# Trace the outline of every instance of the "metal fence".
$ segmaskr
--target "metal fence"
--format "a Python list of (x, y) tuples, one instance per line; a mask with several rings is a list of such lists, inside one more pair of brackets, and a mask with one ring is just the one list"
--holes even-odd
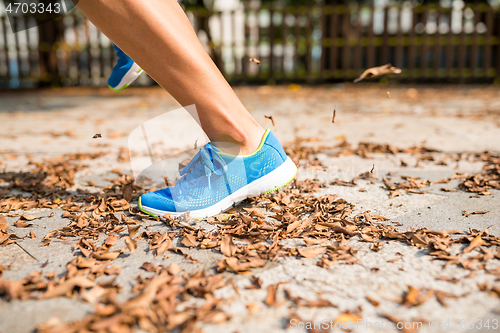
[[(350, 5), (283, 7), (243, 2), (237, 10), (211, 11), (204, 9), (189, 9), (187, 14), (205, 47), (225, 76), (233, 83), (257, 83), (304, 82), (313, 83), (346, 81), (356, 78), (365, 68), (390, 63), (403, 69), (402, 75), (392, 76), (390, 80), (438, 82), (487, 82), (500, 81), (500, 11), (485, 4), (468, 5), (461, 7), (442, 7), (435, 5), (412, 6), (410, 2), (382, 7)], [(105, 86), (115, 60), (111, 42), (75, 9), (60, 19), (41, 26), (12, 34), (6, 15), (0, 15), (0, 88), (35, 87), (42, 85), (83, 86)], [(154, 83), (144, 75), (137, 84), (149, 85)], [(14, 24), (26, 25), (26, 19), (19, 18)], [(248, 61), (251, 57), (261, 61), (261, 65)]]

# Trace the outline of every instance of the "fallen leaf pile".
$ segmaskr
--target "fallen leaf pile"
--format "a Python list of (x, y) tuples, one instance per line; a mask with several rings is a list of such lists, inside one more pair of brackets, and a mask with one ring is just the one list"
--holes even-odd
[[(389, 154), (394, 155), (400, 153), (418, 155), (418, 161), (436, 161), (432, 153), (441, 153), (437, 150), (423, 146), (419, 147), (415, 146), (408, 148), (399, 148), (393, 145), (387, 144), (380, 144), (368, 142), (361, 142), (355, 148), (344, 139), (336, 145), (326, 146), (316, 144), (317, 138), (298, 138), (284, 147), (285, 151), (297, 165), (301, 159), (308, 162), (308, 165), (318, 165), (316, 156), (319, 152), (331, 157), (342, 157), (352, 155), (356, 155), (366, 159), (373, 158), (373, 154)], [(315, 143), (314, 146), (310, 144)]]
[(105, 281), (95, 282), (96, 278), (106, 275), (106, 276), (115, 275), (120, 273), (120, 267), (116, 265), (109, 267), (110, 261), (98, 262), (94, 259), (85, 259), (82, 257), (77, 257), (68, 263), (66, 267), (66, 272), (62, 277), (58, 277), (54, 272), (43, 275), (41, 271), (37, 271), (31, 272), (29, 276), (23, 280), (17, 281), (0, 280), (0, 293), (5, 300), (18, 299), (24, 300), (33, 299), (41, 299), (52, 298), (62, 296), (73, 298), (81, 298), (88, 301), (95, 301), (97, 297), (100, 297), (110, 293), (117, 293), (121, 288), (115, 284), (113, 280), (109, 281)]
[(427, 191), (419, 190), (432, 184), (429, 180), (422, 180), (421, 181), (419, 177), (399, 176), (406, 181), (402, 182), (396, 182), (393, 184), (390, 183), (390, 178), (383, 179), (384, 185), (386, 189), (390, 192), (389, 198), (393, 198), (405, 191), (406, 193), (421, 194), (427, 193)]
[(476, 155), (477, 160), (485, 162), (485, 164), (483, 168), (483, 172), (478, 174), (467, 177), (464, 182), (459, 185), (459, 188), (466, 191), (476, 193), (480, 195), (487, 195), (491, 194), (490, 189), (500, 190), (500, 155), (495, 155), (489, 152), (486, 152), (477, 156)]
[(16, 190), (31, 193), (37, 198), (60, 197), (68, 194), (65, 190), (75, 185), (74, 181), (75, 173), (84, 169), (86, 166), (79, 161), (90, 159), (95, 159), (103, 156), (107, 153), (101, 152), (87, 154), (67, 154), (60, 157), (46, 160), (39, 162), (30, 162), (29, 165), (33, 170), (29, 172), (6, 172), (0, 173), (0, 181), (5, 184), (0, 189), (0, 211), (6, 212), (12, 210), (38, 208), (38, 206), (31, 206), (28, 208), (23, 206), (18, 208), (3, 208), (7, 205), (4, 198), (7, 197), (12, 190)]
[[(357, 239), (369, 244), (371, 251), (380, 251), (388, 241), (401, 242), (423, 250), (435, 260), (443, 260), (446, 266), (457, 265), (473, 273), (482, 270), (500, 277), (500, 269), (487, 269), (486, 262), (491, 259), (500, 259), (500, 251), (493, 250), (500, 245), (500, 237), (491, 236), (487, 230), (429, 230), (425, 228), (403, 231), (384, 223), (388, 219), (382, 216), (372, 216), (369, 211), (353, 216), (353, 205), (335, 195), (317, 196), (318, 190), (328, 185), (315, 180), (294, 181), (282, 190), (246, 200), (247, 208), (233, 208), (225, 214), (206, 219), (215, 228), (209, 231), (193, 226), (188, 214), (174, 220), (171, 216), (152, 217), (132, 208), (129, 202), (136, 199), (146, 189), (133, 183), (131, 177), (113, 169), (119, 178), (107, 179), (111, 184), (101, 189), (103, 193), (67, 192), (74, 184), (74, 175), (86, 166), (75, 161), (102, 156), (98, 153), (94, 155), (74, 155), (39, 163), (32, 163), (34, 170), (28, 173), (2, 173), (0, 178), (9, 185), (1, 187), (0, 213), (36, 208), (62, 208), (69, 225), (48, 232), (40, 241), (40, 246), (50, 246), (53, 241), (74, 243), (75, 258), (66, 264), (66, 272), (61, 276), (50, 273), (33, 272), (23, 280), (11, 281), (0, 278), (0, 297), (6, 300), (19, 300), (67, 297), (97, 304), (95, 312), (80, 320), (67, 323), (50, 320), (38, 327), (38, 332), (130, 332), (138, 327), (145, 331), (160, 332), (179, 328), (184, 332), (197, 331), (197, 322), (222, 323), (231, 317), (221, 309), (227, 300), (215, 299), (214, 291), (227, 285), (230, 274), (251, 274), (254, 270), (282, 257), (312, 258), (319, 267), (327, 268), (337, 264), (356, 265), (358, 249), (350, 239)], [(189, 263), (199, 260), (189, 254), (189, 249), (216, 251), (223, 256), (213, 268), (218, 272), (209, 276), (204, 270), (190, 275), (173, 262), (168, 268), (145, 261), (139, 268), (149, 277), (139, 275), (132, 290), (136, 296), (120, 303), (116, 298), (122, 288), (113, 280), (120, 272), (120, 265), (113, 265), (113, 261), (132, 254), (139, 246), (146, 247), (147, 256), (168, 258), (170, 253), (181, 254)], [(457, 175), (464, 181), (459, 188), (485, 195), (489, 189), (499, 189), (499, 157), (486, 152), (476, 157), (486, 165), (479, 175)], [(329, 156), (357, 155), (369, 159), (373, 153), (397, 154), (402, 152), (427, 156), (437, 151), (422, 147), (402, 149), (389, 145), (361, 143), (354, 149), (345, 141), (327, 150)], [(444, 307), (448, 298), (463, 297), (437, 290), (409, 288), (400, 301), (405, 307), (418, 306), (434, 296)], [(307, 145), (315, 140), (300, 139), (285, 149), (297, 163), (312, 162), (318, 168), (322, 167), (315, 155), (328, 149)], [(403, 175), (402, 182), (391, 183), (391, 179), (386, 178), (382, 181), (392, 197), (402, 193), (426, 193), (420, 189), (431, 185), (429, 181)], [(324, 299), (306, 300), (285, 289), (285, 298), (297, 307), (331, 307), (336, 305)], [(0, 214), (0, 247), (13, 243), (20, 237), (8, 233), (10, 227), (4, 216)], [(278, 285), (268, 286), (267, 298), (262, 301), (269, 306), (280, 306)], [(18, 214), (19, 218), (14, 224), (17, 228), (29, 228), (39, 216)], [(144, 223), (145, 219), (165, 223), (165, 231), (149, 231)], [(481, 291), (500, 296), (498, 286), (480, 286)], [(32, 197), (8, 196), (12, 189), (30, 193)], [(262, 283), (255, 277), (249, 289), (260, 289)], [(376, 179), (371, 169), (359, 178)], [(354, 314), (344, 313), (345, 318), (362, 315), (360, 310)], [(249, 311), (256, 311), (259, 306), (248, 304)], [(460, 247), (459, 252), (451, 250), (453, 246)], [(371, 299), (370, 303), (376, 306), (378, 301)]]
[[(171, 264), (168, 268), (164, 268), (150, 278), (138, 278), (133, 290), (136, 296), (122, 303), (117, 302), (115, 292), (110, 292), (103, 288), (95, 286), (81, 296), (85, 299), (86, 294), (92, 301), (96, 296), (102, 300), (97, 304), (95, 312), (78, 321), (63, 323), (56, 321), (49, 321), (38, 326), (38, 332), (73, 332), (77, 331), (98, 332), (132, 332), (135, 325), (148, 332), (169, 332), (176, 328), (181, 328), (183, 332), (198, 332), (195, 323), (200, 322), (218, 324), (226, 321), (230, 318), (220, 308), (224, 301), (213, 296), (215, 290), (226, 285), (221, 274), (206, 276), (203, 271), (190, 275), (179, 275), (180, 269), (176, 264)], [(205, 299), (201, 305), (187, 304), (180, 309), (179, 305), (189, 298)], [(91, 284), (84, 284), (83, 288), (89, 288)], [(94, 292), (94, 288), (100, 288)]]

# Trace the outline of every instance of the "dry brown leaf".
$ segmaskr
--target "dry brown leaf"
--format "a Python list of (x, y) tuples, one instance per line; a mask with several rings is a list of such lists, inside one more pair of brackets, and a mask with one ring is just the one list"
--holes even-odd
[(199, 243), (200, 242), (196, 241), (196, 237), (192, 234), (186, 234), (180, 243), (187, 247), (197, 247)]
[(19, 218), (22, 219), (23, 219), (27, 221), (31, 221), (35, 219), (39, 219), (41, 217), (34, 215), (24, 215)]
[(23, 281), (9, 281), (0, 279), (0, 292), (5, 296), (3, 296), (6, 300), (17, 299), (21, 297), (21, 296), (25, 291), (25, 289), (23, 285)]
[(320, 307), (318, 308), (325, 307), (335, 307), (337, 306), (327, 300), (323, 299), (319, 298), (321, 299), (311, 300), (307, 300), (301, 299), (300, 302), (301, 306), (310, 307)]
[(251, 217), (255, 217), (265, 219), (266, 217), (263, 213), (256, 209), (252, 209), (254, 210), (251, 210), (250, 215)]
[(80, 276), (69, 279), (59, 285), (58, 285), (52, 289), (48, 290), (43, 294), (41, 298), (47, 299), (48, 298), (52, 298), (62, 296), (72, 292), (75, 287), (79, 287), (83, 289), (86, 289), (94, 286), (94, 282), (90, 281), (90, 280), (83, 276)]
[(254, 62), (258, 65), (262, 64), (261, 63), (261, 61), (255, 58), (250, 58), (249, 60), (250, 62)]
[(137, 242), (136, 240), (131, 238), (130, 236), (126, 236), (124, 239), (126, 245), (131, 253), (135, 252), (135, 251), (137, 248)]
[(166, 328), (166, 331), (171, 331), (176, 327), (186, 322), (194, 316), (187, 311), (184, 312), (180, 312), (175, 314), (170, 315), (168, 318), (168, 324)]
[(181, 267), (176, 263), (174, 262), (172, 263), (171, 263), (167, 269), (167, 272), (172, 275), (175, 275), (182, 271)]
[(129, 202), (132, 200), (132, 196), (134, 188), (134, 181), (132, 181), (128, 183), (123, 185), (122, 190), (122, 194), (124, 199), (128, 202)]
[(0, 214), (0, 231), (5, 232), (9, 229), (10, 226), (7, 224), (6, 217), (4, 215)]
[(477, 247), (484, 245), (484, 242), (480, 235), (476, 236), (464, 250), (463, 253), (468, 253), (475, 249)]
[(304, 238), (304, 241), (307, 247), (313, 246), (315, 245), (319, 245), (323, 243), (329, 239), (323, 238), (325, 239)]
[(395, 191), (391, 191), (389, 197), (390, 199), (395, 197), (401, 194), (401, 191), (397, 190)]
[(380, 304), (380, 302), (371, 297), (367, 295), (367, 296), (364, 297), (375, 307), (379, 306)]
[(418, 300), (419, 295), (420, 293), (420, 289), (415, 288), (411, 286), (409, 286), (408, 289), (408, 291), (405, 296), (403, 301), (403, 305), (408, 306), (412, 306), (419, 305), (420, 303)]
[(149, 262), (145, 262), (140, 268), (148, 272), (154, 272), (158, 270), (158, 267), (155, 265)]
[(227, 321), (228, 320), (228, 316), (222, 311), (218, 310), (215, 310), (210, 312), (201, 319), (203, 322), (215, 324), (220, 324)]
[(390, 220), (390, 219), (383, 216), (375, 215), (377, 216), (373, 216), (373, 218), (377, 219), (379, 221), (386, 221)]
[(275, 132), (277, 129), (276, 123), (275, 121), (273, 117), (274, 116), (263, 116), (267, 119), (271, 120), (271, 121)]
[(113, 260), (117, 258), (120, 254), (120, 252), (94, 252), (93, 254), (92, 252), (92, 257), (98, 260)]
[(167, 238), (159, 245), (155, 252), (155, 256), (161, 255), (163, 253), (170, 247), (171, 243), (171, 239), (169, 238)]
[(90, 303), (96, 303), (99, 299), (102, 296), (106, 293), (106, 289), (98, 285), (96, 285), (91, 289), (87, 291), (82, 295), (82, 299)]
[(140, 227), (140, 225), (134, 225), (136, 226), (128, 225), (127, 225), (129, 237), (132, 238), (135, 236), (138, 231)]
[[(382, 242), (376, 241), (374, 241), (370, 247), (370, 249), (376, 252), (379, 252), (382, 248)], [(389, 260), (388, 262), (390, 262)]]
[(265, 302), (268, 306), (276, 306), (276, 293), (277, 289), (275, 285), (270, 285), (268, 288), (268, 293)]
[(299, 227), (302, 223), (302, 221), (300, 220), (296, 220), (296, 221), (288, 225), (287, 228), (286, 232), (289, 233), (293, 231)]
[(252, 277), (252, 283), (251, 285), (246, 287), (245, 289), (261, 289), (262, 285), (262, 280), (260, 278), (253, 276)]
[(251, 302), (246, 306), (249, 312), (250, 313), (254, 313), (260, 310), (262, 308), (255, 302)]
[(335, 123), (336, 111), (334, 108), (332, 118), (332, 123)]
[(220, 249), (221, 249), (222, 254), (228, 257), (232, 257), (236, 254), (237, 248), (234, 243), (233, 240), (232, 236), (228, 235), (224, 235), (224, 237), (221, 243)]
[(102, 136), (99, 132), (97, 135), (96, 133), (93, 137), (93, 139), (102, 138)]
[(30, 226), (34, 224), (27, 222), (20, 219), (14, 223), (14, 227), (15, 226), (18, 228), (25, 228)]
[(317, 247), (315, 248), (309, 248), (305, 249), (299, 248), (298, 250), (299, 254), (306, 258), (311, 258), (315, 257), (320, 254), (324, 253), (326, 251), (326, 247)]
[(386, 261), (389, 263), (393, 263), (398, 261), (402, 259), (400, 258), (394, 258)]
[(118, 240), (116, 236), (108, 236), (105, 240), (105, 242), (104, 243), (107, 248), (110, 248), (116, 244)]
[(395, 74), (399, 74), (402, 72), (400, 68), (393, 67), (391, 64), (387, 64), (377, 67), (370, 68), (364, 71), (358, 78), (354, 80), (354, 84), (364, 79), (370, 78), (382, 75), (390, 74), (394, 73)]
[(361, 319), (361, 317), (357, 315), (345, 312), (343, 313), (342, 313), (333, 321), (336, 323), (340, 323), (340, 324), (344, 323), (348, 323), (355, 322), (360, 319)]

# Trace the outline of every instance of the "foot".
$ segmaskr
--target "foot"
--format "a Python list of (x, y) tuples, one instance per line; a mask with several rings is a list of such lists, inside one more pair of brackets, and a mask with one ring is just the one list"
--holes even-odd
[(120, 92), (126, 88), (134, 81), (138, 78), (143, 71), (137, 64), (120, 49), (114, 44), (114, 48), (118, 57), (118, 60), (108, 80), (108, 85), (110, 89), (116, 92)]
[(138, 204), (141, 211), (154, 216), (161, 216), (168, 214), (172, 217), (177, 217), (189, 211), (192, 218), (203, 218), (216, 215), (230, 208), (247, 197), (256, 196), (276, 190), (288, 184), (295, 176), (297, 169), (291, 159), (287, 156), (278, 140), (268, 129), (264, 135), (258, 148), (253, 154), (246, 156), (237, 156), (225, 154), (210, 143), (205, 144), (187, 166), (180, 171), (181, 177), (174, 186), (141, 195)]

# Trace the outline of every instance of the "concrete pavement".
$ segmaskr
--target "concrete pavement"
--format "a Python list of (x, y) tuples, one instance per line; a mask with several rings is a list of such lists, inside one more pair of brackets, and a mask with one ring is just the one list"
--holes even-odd
[[(402, 194), (390, 199), (381, 179), (391, 176), (391, 182), (402, 182), (401, 175), (436, 181), (460, 173), (481, 173), (484, 162), (468, 157), (455, 162), (451, 157), (461, 153), (500, 152), (500, 91), (498, 87), (469, 86), (423, 87), (398, 86), (344, 85), (329, 87), (303, 87), (292, 85), (288, 87), (236, 88), (237, 93), (255, 118), (265, 127), (273, 126), (264, 116), (273, 116), (277, 126), (275, 133), (281, 141), (291, 147), (297, 138), (307, 138), (306, 147), (333, 147), (345, 140), (355, 147), (361, 142), (386, 143), (401, 148), (424, 145), (437, 150), (432, 161), (422, 160), (417, 167), (418, 155), (373, 153), (369, 159), (357, 155), (333, 156), (326, 149), (313, 154), (323, 167), (313, 167), (304, 163), (298, 174), (298, 180), (316, 179), (327, 184), (316, 195), (335, 194), (354, 205), (353, 216), (367, 211), (391, 219), (385, 224), (396, 225), (403, 231), (410, 227), (443, 230), (489, 229), (490, 234), (500, 235), (500, 193), (494, 189), (489, 197), (463, 191), (443, 192), (442, 187), (457, 189), (460, 179), (425, 187), (425, 194)], [(314, 259), (281, 258), (253, 271), (253, 275), (262, 280), (262, 289), (245, 289), (250, 283), (250, 276), (223, 273), (233, 280), (236, 288), (229, 284), (215, 292), (215, 296), (228, 301), (222, 308), (232, 319), (221, 324), (198, 324), (206, 332), (250, 332), (305, 331), (287, 327), (292, 312), (306, 321), (334, 320), (343, 313), (360, 308), (363, 325), (355, 328), (355, 332), (392, 331), (381, 327), (389, 322), (385, 315), (389, 314), (406, 321), (424, 321), (422, 332), (458, 332), (461, 326), (445, 325), (455, 320), (500, 322), (500, 295), (480, 291), (478, 285), (486, 282), (499, 287), (499, 276), (491, 273), (500, 266), (500, 259), (491, 258), (475, 273), (456, 265), (445, 267), (443, 262), (432, 258), (425, 250), (394, 241), (385, 241), (380, 252), (371, 251), (369, 244), (354, 237), (347, 241), (358, 250), (356, 257), (359, 261), (352, 265), (337, 263), (327, 269), (317, 266)], [(111, 183), (106, 179), (115, 178), (114, 168), (130, 175), (130, 163), (123, 158), (129, 132), (146, 121), (178, 107), (175, 101), (159, 88), (127, 89), (121, 94), (111, 94), (104, 90), (73, 89), (33, 92), (0, 93), (0, 120), (3, 130), (0, 134), (0, 168), (10, 173), (30, 170), (29, 162), (66, 154), (104, 152), (103, 156), (81, 162), (87, 166), (75, 173), (75, 184), (69, 191), (85, 190), (98, 191)], [(33, 232), (37, 238), (25, 238), (0, 249), (0, 264), (7, 268), (1, 279), (20, 280), (34, 271), (63, 273), (67, 262), (74, 258), (75, 239), (52, 241), (50, 246), (41, 247), (41, 240), (49, 231), (67, 226), (62, 209), (41, 208), (5, 213), (10, 230), (21, 237)], [(0, 299), (0, 332), (31, 332), (39, 324), (57, 315), (63, 322), (82, 318), (94, 310), (94, 305), (80, 300), (59, 297), (50, 300), (7, 301)], [(116, 281), (122, 288), (117, 299), (124, 301), (132, 296), (136, 277), (152, 275), (139, 269), (144, 262), (167, 266), (174, 261), (187, 273), (202, 269), (212, 273), (222, 256), (220, 252), (196, 248), (185, 250), (199, 262), (193, 263), (177, 253), (164, 260), (146, 251), (147, 245), (139, 242), (137, 251), (129, 256), (116, 258), (112, 263), (122, 266)], [(419, 306), (401, 306), (401, 298), (409, 287), (439, 290), (458, 297), (447, 299), (447, 307), (433, 297)], [(164, 154), (191, 148), (195, 139), (186, 134), (182, 124), (175, 124), (164, 136), (173, 145), (162, 150)], [(295, 307), (284, 297), (284, 290), (308, 300), (326, 299), (337, 307)], [(278, 287), (278, 302), (285, 300), (283, 306), (271, 307), (266, 305), (267, 286), (286, 282)], [(18, 228), (13, 225), (19, 218), (8, 214), (32, 214), (40, 217), (29, 228)], [(146, 221), (140, 231), (165, 231), (165, 226), (161, 223)], [(357, 186), (329, 185), (339, 179), (348, 182), (356, 177)], [(376, 179), (359, 179), (361, 174), (373, 168)], [(462, 331), (495, 332), (494, 326), (475, 328)], [(290, 240), (288, 246), (303, 245), (301, 240)], [(117, 249), (125, 247), (124, 239), (118, 239)], [(454, 244), (452, 252), (460, 252), (462, 247)], [(380, 304), (376, 306), (365, 296), (378, 300)], [(330, 122), (334, 108), (336, 112), (335, 123)], [(92, 139), (95, 133), (103, 134), (101, 139)], [(429, 322), (438, 322), (437, 328), (428, 326)], [(488, 213), (467, 215), (475, 210)], [(435, 161), (447, 160), (441, 165)]]

